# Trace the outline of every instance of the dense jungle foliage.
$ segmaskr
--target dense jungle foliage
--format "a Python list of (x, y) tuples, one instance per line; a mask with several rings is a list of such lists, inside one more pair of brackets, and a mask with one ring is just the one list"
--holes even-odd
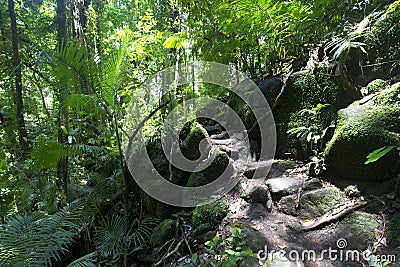
[[(210, 84), (180, 86), (159, 99), (151, 99), (142, 86), (145, 81), (166, 68), (193, 61), (207, 61), (227, 64), (244, 73), (257, 84), (268, 101), (275, 118), (277, 135), (276, 158), (285, 159), (289, 165), (296, 160), (304, 161), (309, 176), (330, 178), (330, 170), (343, 177), (350, 173), (356, 181), (375, 171), (375, 177), (385, 173), (392, 178), (399, 174), (399, 103), (400, 59), (400, 1), (386, 0), (209, 0), (0, 0), (0, 266), (172, 266), (171, 260), (190, 255), (186, 266), (238, 266), (244, 257), (253, 255), (243, 238), (242, 230), (233, 225), (228, 239), (212, 235), (195, 245), (185, 238), (185, 229), (190, 223), (195, 236), (207, 222), (207, 227), (215, 229), (227, 213), (228, 203), (217, 201), (209, 207), (185, 208), (170, 207), (152, 200), (138, 188), (130, 174), (123, 154), (124, 119), (130, 104), (140, 114), (148, 115), (144, 129), (149, 147), (153, 146), (153, 159), (160, 152), (157, 142), (166, 115), (185, 100), (202, 96), (220, 100), (230, 105), (244, 122), (251, 139), (258, 140), (251, 112), (232, 93)], [(369, 113), (361, 122), (346, 121), (347, 116), (336, 112), (367, 95), (379, 106), (376, 110), (364, 104)], [(177, 179), (182, 186), (194, 179), (159, 162), (155, 169)], [(205, 138), (212, 134), (200, 118), (186, 134), (188, 139), (198, 127)], [(345, 143), (361, 132), (362, 139), (354, 146)], [(202, 260), (200, 250), (214, 256), (210, 261)], [(353, 155), (355, 159), (343, 164), (340, 160)], [(277, 81), (277, 89), (272, 89), (267, 81)], [(386, 134), (375, 132), (383, 126)], [(228, 166), (230, 158), (222, 156)], [(353, 149), (342, 153), (342, 147)], [(384, 157), (392, 157), (388, 165)]]

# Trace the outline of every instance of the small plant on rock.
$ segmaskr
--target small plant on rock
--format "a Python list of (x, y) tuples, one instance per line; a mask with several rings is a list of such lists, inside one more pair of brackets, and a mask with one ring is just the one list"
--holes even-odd
[(326, 135), (328, 130), (334, 127), (334, 124), (324, 128), (321, 123), (321, 113), (323, 109), (329, 106), (329, 104), (319, 104), (311, 109), (305, 109), (301, 110), (298, 114), (303, 117), (306, 116), (307, 118), (307, 125), (293, 128), (287, 131), (288, 135), (293, 135), (300, 140), (304, 141), (308, 144), (308, 148), (313, 155), (309, 157), (310, 161), (308, 164), (309, 170), (313, 170), (317, 176), (322, 170), (325, 170), (325, 163), (323, 155), (323, 143), (322, 141)]

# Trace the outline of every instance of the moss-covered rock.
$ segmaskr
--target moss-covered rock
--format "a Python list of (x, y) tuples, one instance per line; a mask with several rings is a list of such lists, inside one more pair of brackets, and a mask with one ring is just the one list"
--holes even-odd
[(154, 229), (150, 239), (150, 244), (153, 248), (165, 245), (165, 243), (169, 241), (174, 238), (175, 238), (175, 224), (174, 220), (170, 219), (166, 219), (156, 226)]
[[(191, 129), (185, 140), (183, 142), (181, 146), (181, 150), (183, 154), (187, 159), (194, 160), (203, 160), (207, 157), (209, 152), (211, 148), (211, 141), (207, 132), (199, 123), (195, 123)], [(202, 150), (203, 154), (200, 154)]]
[[(354, 96), (348, 94), (345, 90), (338, 87), (329, 73), (328, 66), (320, 65), (312, 71), (300, 71), (292, 74), (289, 78), (284, 92), (275, 104), (274, 115), (277, 131), (277, 154), (282, 157), (285, 153), (289, 153), (299, 159), (307, 159), (312, 154), (306, 141), (287, 134), (288, 130), (302, 126), (309, 127), (317, 127), (321, 133), (327, 127), (336, 119), (336, 111), (346, 106), (355, 100)], [(319, 104), (330, 104), (326, 108), (322, 109), (320, 115), (316, 118), (299, 114), (300, 110), (307, 109), (311, 110)]]
[(396, 63), (400, 56), (400, 50), (398, 49), (400, 45), (400, 24), (398, 23), (400, 20), (400, 6), (396, 0), (395, 2), (388, 6), (383, 12), (377, 13), (377, 15), (371, 17), (370, 28), (366, 33), (365, 43), (367, 44), (367, 49), (369, 62), (374, 63), (369, 66), (363, 68), (364, 75), (371, 79), (381, 78), (388, 79), (396, 76), (400, 74), (400, 65)]
[(329, 187), (320, 189), (304, 193), (300, 200), (298, 209), (295, 202), (298, 195), (295, 194), (283, 197), (278, 204), (278, 209), (287, 214), (298, 216), (302, 218), (309, 219), (317, 217), (322, 215), (329, 211), (332, 207), (339, 203), (344, 196), (344, 195), (338, 188), (334, 187)]
[(192, 221), (193, 223), (198, 226), (204, 224), (208, 224), (212, 227), (214, 227), (218, 225), (223, 218), (227, 215), (229, 206), (228, 205), (226, 201), (222, 200), (218, 200), (201, 206), (196, 207), (194, 211), (193, 210)]
[(376, 79), (372, 81), (367, 85), (367, 91), (369, 94), (378, 92), (384, 90), (388, 85), (389, 84), (385, 81), (381, 79)]
[(326, 161), (329, 165), (329, 169), (336, 173), (336, 179), (342, 179), (351, 181), (376, 182), (386, 181), (395, 178), (400, 171), (399, 157), (397, 151), (392, 151), (377, 161), (371, 164), (365, 165), (367, 155), (376, 149), (384, 146), (393, 145), (400, 146), (400, 110), (399, 85), (397, 84), (379, 93), (375, 100), (371, 100), (365, 103), (356, 102), (339, 112), (339, 117), (334, 136), (327, 145), (325, 151), (325, 157)]
[(339, 239), (345, 239), (347, 244), (345, 249), (352, 250), (364, 250), (368, 245), (372, 245), (375, 240), (374, 234), (374, 230), (378, 228), (379, 224), (376, 219), (374, 215), (364, 212), (359, 211), (355, 211), (343, 219), (339, 224), (326, 238), (323, 242), (328, 246), (333, 248), (337, 248), (337, 243)]
[[(189, 187), (196, 187), (200, 186), (205, 185), (212, 182), (222, 175), (227, 168), (230, 173), (233, 173), (233, 170), (228, 154), (219, 150), (214, 151), (214, 159), (212, 163), (206, 168), (198, 172), (192, 173), (189, 178), (188, 182), (186, 186)], [(208, 164), (207, 160), (204, 164)]]
[(400, 212), (396, 212), (389, 220), (387, 226), (387, 233), (389, 249), (392, 253), (395, 253), (399, 258), (400, 254), (400, 230), (399, 226), (400, 220)]

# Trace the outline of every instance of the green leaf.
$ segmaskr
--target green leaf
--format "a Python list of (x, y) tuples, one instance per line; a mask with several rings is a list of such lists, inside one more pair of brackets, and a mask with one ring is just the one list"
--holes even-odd
[(63, 125), (61, 126), (60, 127), (64, 133), (64, 134), (68, 135), (69, 134), (67, 128)]
[(172, 49), (179, 49), (186, 46), (188, 44), (188, 40), (186, 37), (186, 33), (184, 32), (179, 32), (175, 34), (166, 39), (166, 40), (163, 45), (164, 45), (165, 48)]
[(363, 164), (368, 164), (374, 162), (378, 160), (382, 157), (388, 153), (397, 146), (386, 146), (377, 149), (372, 152), (366, 157), (367, 161)]

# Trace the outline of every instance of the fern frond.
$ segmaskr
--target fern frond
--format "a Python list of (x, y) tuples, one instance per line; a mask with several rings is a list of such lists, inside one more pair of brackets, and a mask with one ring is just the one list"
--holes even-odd
[(104, 152), (104, 148), (101, 147), (82, 144), (61, 144), (57, 142), (52, 141), (48, 141), (38, 140), (31, 151), (31, 155), (34, 160), (34, 165), (38, 168), (48, 168), (56, 166), (58, 161), (68, 156), (73, 157), (81, 155), (86, 153), (91, 154), (96, 154)]
[(68, 247), (74, 242), (79, 235), (80, 226), (77, 219), (81, 217), (81, 204), (75, 203), (66, 206), (59, 212), (52, 215), (48, 215), (38, 212), (22, 215), (18, 214), (11, 217), (6, 218), (5, 223), (0, 225), (0, 266), (25, 266), (29, 267), (38, 266), (50, 266), (53, 261), (60, 261), (62, 256), (68, 251)]
[(103, 79), (101, 79), (99, 84), (101, 97), (103, 98), (105, 102), (110, 108), (114, 109), (116, 104), (117, 89), (119, 88), (119, 74), (120, 74), (126, 52), (127, 47), (128, 39), (123, 39), (125, 40), (121, 40), (118, 50), (114, 51), (111, 55), (110, 54), (104, 64), (104, 75), (102, 75)]

